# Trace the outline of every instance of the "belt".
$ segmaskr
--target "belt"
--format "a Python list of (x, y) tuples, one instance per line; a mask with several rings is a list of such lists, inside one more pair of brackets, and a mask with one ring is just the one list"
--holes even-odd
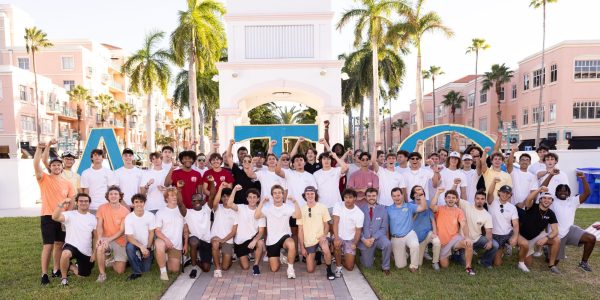
[(392, 233), (391, 237), (394, 238), (402, 238), (406, 236), (407, 235), (402, 236), (398, 235), (393, 235)]

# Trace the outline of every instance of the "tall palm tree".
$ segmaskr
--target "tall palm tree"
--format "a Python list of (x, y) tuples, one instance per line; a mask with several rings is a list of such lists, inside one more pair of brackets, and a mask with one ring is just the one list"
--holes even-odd
[(124, 124), (124, 133), (123, 137), (124, 143), (124, 147), (127, 148), (128, 144), (129, 131), (129, 127), (128, 116), (135, 116), (136, 110), (134, 106), (132, 104), (128, 103), (121, 103), (116, 106), (116, 112), (122, 117)]
[(89, 91), (82, 86), (78, 85), (71, 90), (67, 92), (69, 97), (69, 101), (76, 104), (77, 126), (77, 152), (79, 156), (80, 150), (81, 133), (80, 130), (81, 123), (83, 108), (82, 110), (82, 105), (85, 104), (92, 106), (94, 106), (92, 98), (89, 94)]
[[(355, 139), (354, 132), (354, 126), (353, 108), (359, 107), (362, 113), (364, 114), (364, 96), (366, 92), (364, 90), (364, 85), (362, 85), (360, 80), (363, 78), (359, 70), (353, 65), (351, 65), (347, 54), (342, 54), (338, 56), (338, 60), (344, 60), (344, 65), (342, 68), (342, 72), (347, 74), (348, 78), (342, 81), (342, 104), (346, 113), (347, 113), (349, 134), (354, 142)], [(362, 121), (359, 127), (359, 135), (363, 134)], [(361, 115), (360, 117), (361, 121), (364, 115)]]
[(445, 107), (449, 107), (452, 115), (452, 123), (456, 123), (455, 118), (456, 109), (462, 108), (461, 107), (462, 103), (465, 102), (465, 98), (459, 93), (453, 90), (451, 90), (445, 95), (444, 96), (444, 100), (442, 103)]
[[(186, 141), (186, 137), (185, 133), (186, 129), (189, 129), (191, 125), (190, 119), (186, 118), (178, 118), (173, 121), (174, 128), (176, 133), (176, 148), (178, 152), (179, 150), (179, 141)], [(179, 130), (183, 130), (183, 138), (181, 135)]]
[(39, 120), (39, 109), (38, 88), (35, 55), (40, 49), (45, 48), (52, 47), (53, 45), (47, 38), (47, 34), (40, 29), (34, 26), (30, 28), (25, 28), (25, 35), (24, 37), (26, 45), (26, 49), (27, 53), (32, 55), (32, 61), (34, 76), (35, 93), (36, 111), (36, 126), (37, 138), (38, 144), (40, 141), (41, 128)]
[[(478, 70), (478, 63), (479, 51), (487, 50), (490, 46), (484, 39), (474, 38), (471, 45), (467, 49), (466, 54), (475, 52), (475, 72), (474, 97), (474, 101), (472, 111), (472, 127), (475, 128), (475, 111), (477, 99), (477, 92)], [(468, 108), (468, 103), (467, 106)]]
[(164, 32), (152, 32), (146, 35), (143, 48), (138, 50), (131, 56), (126, 61), (121, 68), (121, 72), (127, 74), (131, 79), (131, 90), (135, 93), (145, 93), (147, 96), (147, 112), (145, 120), (146, 124), (146, 135), (147, 139), (146, 144), (147, 149), (150, 153), (154, 150), (155, 142), (156, 122), (154, 118), (155, 113), (152, 101), (153, 92), (155, 88), (159, 88), (163, 94), (166, 94), (168, 84), (171, 77), (171, 73), (167, 62), (170, 58), (169, 52), (164, 49), (154, 49), (164, 36)]
[(223, 4), (214, 0), (187, 0), (187, 9), (178, 12), (179, 18), (179, 22), (178, 27), (171, 33), (171, 47), (174, 61), (178, 66), (183, 67), (187, 62), (189, 76), (188, 81), (189, 108), (191, 113), (192, 133), (192, 140), (199, 140), (200, 151), (205, 151), (204, 139), (199, 138), (199, 133), (204, 135), (204, 120), (198, 106), (198, 98), (196, 82), (196, 71), (203, 72), (214, 68), (214, 63), (218, 61), (225, 46), (225, 33), (221, 19), (225, 11)]
[(423, 97), (421, 83), (422, 70), (421, 63), (421, 40), (424, 34), (429, 32), (440, 31), (448, 37), (452, 37), (454, 33), (450, 28), (443, 24), (441, 17), (435, 12), (424, 12), (423, 7), (425, 0), (417, 0), (415, 7), (404, 7), (397, 12), (406, 19), (405, 20), (395, 24), (389, 29), (389, 35), (391, 40), (401, 40), (408, 38), (417, 50), (416, 83), (416, 116), (417, 130), (423, 129)]
[[(432, 65), (427, 72), (432, 81), (432, 85), (433, 117), (433, 125), (435, 126), (437, 121), (436, 120), (437, 116), (436, 115), (436, 107), (435, 82), (436, 76), (440, 76), (444, 74), (446, 74), (442, 71), (441, 67)], [(437, 151), (437, 136), (434, 136), (434, 150)]]
[(503, 128), (502, 119), (501, 102), (500, 97), (502, 85), (509, 82), (514, 75), (514, 72), (504, 65), (493, 64), (490, 72), (485, 72), (484, 77), (482, 84), (482, 92), (486, 92), (494, 86), (497, 98), (497, 106), (498, 128), (501, 129)]
[[(384, 107), (380, 107), (380, 113), (382, 116), (383, 124), (382, 129), (383, 141), (384, 149), (388, 149), (387, 140), (387, 136), (385, 133), (385, 116), (386, 114), (390, 115), (390, 121), (391, 119), (391, 110), (388, 108)], [(389, 102), (390, 99), (386, 99), (389, 100), (386, 102)]]
[(393, 23), (390, 17), (393, 11), (402, 10), (406, 10), (407, 5), (402, 1), (370, 0), (362, 0), (360, 7), (345, 11), (337, 24), (337, 29), (341, 29), (353, 19), (357, 19), (354, 29), (354, 47), (358, 48), (363, 42), (365, 35), (367, 40), (366, 42), (371, 50), (371, 61), (372, 72), (371, 97), (369, 115), (369, 122), (374, 125), (368, 131), (372, 141), (379, 140), (379, 117), (378, 113), (379, 103), (379, 73), (378, 64), (379, 56), (378, 51), (385, 41), (386, 31)]
[[(542, 27), (543, 31), (542, 38), (542, 52), (541, 59), (542, 77), (545, 78), (545, 70), (544, 66), (545, 60), (545, 50), (546, 28), (546, 8), (547, 4), (551, 3), (555, 3), (559, 0), (530, 0), (530, 7), (536, 8), (536, 9), (541, 7), (543, 11), (543, 22)], [(544, 82), (542, 82), (539, 91), (538, 111), (542, 113), (543, 98), (543, 94)], [(541, 136), (540, 137), (541, 126), (541, 122), (542, 118), (541, 117), (537, 123), (536, 136), (535, 146), (539, 145)]]
[(399, 119), (393, 123), (394, 128), (398, 129), (399, 133), (399, 143), (403, 142), (402, 141), (402, 128), (403, 128), (409, 125), (409, 123), (404, 121), (403, 119)]
[(103, 127), (106, 127), (105, 121), (108, 119), (108, 113), (109, 113), (114, 110), (113, 109), (115, 105), (115, 102), (111, 95), (105, 94), (100, 94), (95, 97), (95, 99), (101, 107), (100, 111), (101, 123)]

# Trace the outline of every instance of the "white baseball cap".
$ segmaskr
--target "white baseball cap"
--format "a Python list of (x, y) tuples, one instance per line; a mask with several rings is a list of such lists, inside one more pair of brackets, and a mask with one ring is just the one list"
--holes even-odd
[(449, 156), (450, 157), (460, 158), (461, 157), (460, 153), (459, 153), (455, 151), (454, 151), (450, 153)]
[(464, 161), (467, 160), (473, 160), (473, 157), (469, 154), (464, 154), (462, 157), (463, 162)]

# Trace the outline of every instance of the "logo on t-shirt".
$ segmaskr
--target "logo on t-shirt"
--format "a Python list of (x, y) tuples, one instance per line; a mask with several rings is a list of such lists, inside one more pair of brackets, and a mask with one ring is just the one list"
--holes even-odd
[(226, 176), (220, 176), (220, 181), (223, 182), (224, 182), (226, 178), (224, 177)]
[(197, 177), (193, 176), (192, 175), (191, 180), (192, 182), (196, 182), (197, 181)]

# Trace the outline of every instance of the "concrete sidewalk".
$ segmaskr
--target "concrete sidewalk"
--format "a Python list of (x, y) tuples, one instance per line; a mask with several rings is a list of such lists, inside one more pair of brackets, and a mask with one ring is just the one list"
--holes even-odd
[(33, 217), (40, 216), (40, 212), (41, 210), (40, 206), (36, 207), (26, 208), (4, 209), (0, 209), (0, 218), (5, 217)]

